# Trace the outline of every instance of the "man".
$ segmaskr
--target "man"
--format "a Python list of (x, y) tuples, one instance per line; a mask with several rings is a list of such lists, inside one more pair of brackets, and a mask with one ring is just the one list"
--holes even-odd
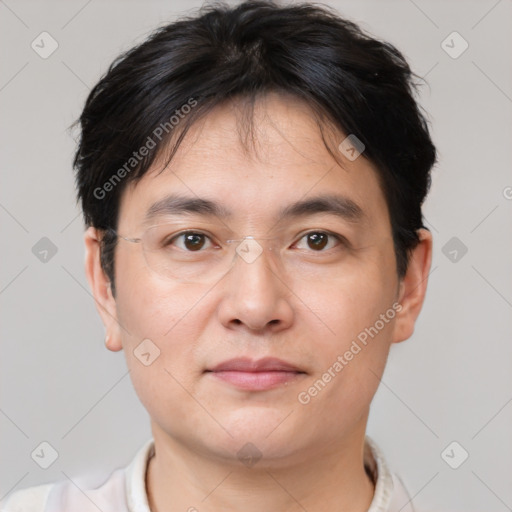
[(412, 72), (396, 48), (365, 35), (357, 26), (325, 8), (304, 4), (281, 7), (269, 2), (246, 2), (234, 7), (216, 5), (164, 27), (117, 60), (91, 92), (80, 119), (81, 137), (75, 160), (78, 191), (85, 217), (86, 273), (106, 330), (106, 346), (113, 351), (123, 350), (135, 390), (150, 415), (153, 436), (126, 469), (117, 469), (101, 487), (83, 493), (65, 481), (19, 491), (6, 502), (5, 510), (70, 511), (290, 511), (413, 511), (411, 499), (399, 478), (390, 471), (379, 448), (365, 433), (370, 406), (392, 345), (410, 337), (424, 300), (432, 251), (432, 238), (422, 221), (421, 206), (427, 192), (436, 155), (426, 124), (413, 98)]

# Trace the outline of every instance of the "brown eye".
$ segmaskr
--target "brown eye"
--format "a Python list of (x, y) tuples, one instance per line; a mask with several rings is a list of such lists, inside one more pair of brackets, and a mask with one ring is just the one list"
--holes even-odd
[[(312, 231), (307, 233), (301, 238), (297, 244), (299, 249), (303, 249), (315, 252), (326, 252), (330, 249), (343, 242), (342, 237), (331, 233), (320, 231)], [(302, 242), (303, 246), (301, 248), (300, 246)], [(301, 241), (305, 240), (305, 244)]]
[[(180, 249), (190, 252), (198, 252), (202, 250), (207, 244), (208, 236), (202, 233), (196, 232), (184, 232), (177, 235), (170, 239), (167, 245), (176, 245)], [(177, 243), (178, 240), (181, 243)]]
[(321, 250), (327, 245), (328, 241), (328, 235), (324, 233), (311, 233), (307, 235), (308, 239), (308, 246), (316, 250)]
[(204, 245), (205, 241), (205, 236), (201, 234), (197, 234), (191, 233), (193, 234), (184, 234), (184, 244), (187, 249), (194, 251), (201, 249)]

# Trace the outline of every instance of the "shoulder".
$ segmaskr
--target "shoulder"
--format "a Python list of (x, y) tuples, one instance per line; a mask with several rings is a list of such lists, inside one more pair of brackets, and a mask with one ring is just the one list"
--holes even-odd
[(145, 488), (145, 473), (148, 459), (154, 454), (154, 442), (151, 437), (137, 452), (135, 456), (127, 467), (115, 469), (107, 478), (105, 474), (93, 473), (55, 482), (39, 485), (15, 491), (7, 497), (0, 501), (0, 512), (99, 512), (126, 512), (130, 510), (138, 510), (149, 512)]
[(0, 512), (43, 512), (45, 509), (49, 493), (55, 484), (43, 484), (16, 491), (0, 503)]
[(125, 486), (124, 470), (117, 469), (100, 485), (93, 485), (94, 478), (90, 475), (86, 477), (40, 485), (16, 491), (0, 503), (0, 512), (74, 512), (78, 510), (82, 512), (122, 512), (126, 511)]

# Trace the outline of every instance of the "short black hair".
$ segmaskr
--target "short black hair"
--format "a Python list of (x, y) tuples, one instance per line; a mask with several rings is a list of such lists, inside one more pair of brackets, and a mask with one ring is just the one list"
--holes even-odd
[(117, 238), (110, 230), (116, 230), (121, 194), (130, 181), (140, 179), (164, 149), (169, 152), (169, 163), (192, 124), (222, 103), (240, 98), (250, 108), (259, 97), (271, 92), (295, 95), (310, 106), (322, 126), (330, 124), (346, 135), (354, 135), (365, 145), (364, 156), (376, 166), (390, 215), (398, 276), (403, 277), (407, 269), (410, 252), (419, 242), (417, 230), (424, 226), (421, 207), (431, 183), (430, 171), (436, 160), (436, 150), (430, 137), (427, 122), (414, 97), (419, 81), (400, 52), (392, 45), (368, 35), (355, 23), (343, 18), (329, 6), (307, 3), (284, 6), (265, 0), (244, 2), (232, 7), (220, 2), (204, 6), (195, 15), (182, 18), (156, 30), (142, 43), (117, 58), (90, 93), (77, 123), (82, 130), (74, 160), (77, 187), (86, 225), (105, 230), (101, 247), (102, 266), (114, 289), (114, 252)]

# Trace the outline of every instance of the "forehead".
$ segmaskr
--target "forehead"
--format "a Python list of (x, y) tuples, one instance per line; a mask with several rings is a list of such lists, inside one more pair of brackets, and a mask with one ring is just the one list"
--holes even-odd
[[(318, 197), (335, 196), (344, 200), (347, 211), (360, 209), (361, 219), (371, 224), (389, 222), (386, 202), (378, 181), (377, 170), (362, 156), (351, 162), (340, 153), (336, 161), (330, 154), (326, 147), (316, 120), (311, 110), (301, 101), (289, 96), (271, 94), (256, 102), (252, 114), (252, 123), (248, 123), (247, 112), (240, 103), (232, 102), (218, 107), (190, 128), (169, 165), (165, 168), (164, 154), (139, 182), (129, 184), (122, 196), (119, 213), (119, 228), (140, 226), (144, 219), (170, 196), (178, 196), (218, 204), (222, 212), (233, 217), (241, 217), (253, 225), (272, 220), (293, 208), (293, 204)], [(334, 152), (347, 135), (327, 129), (324, 133), (325, 139)]]

